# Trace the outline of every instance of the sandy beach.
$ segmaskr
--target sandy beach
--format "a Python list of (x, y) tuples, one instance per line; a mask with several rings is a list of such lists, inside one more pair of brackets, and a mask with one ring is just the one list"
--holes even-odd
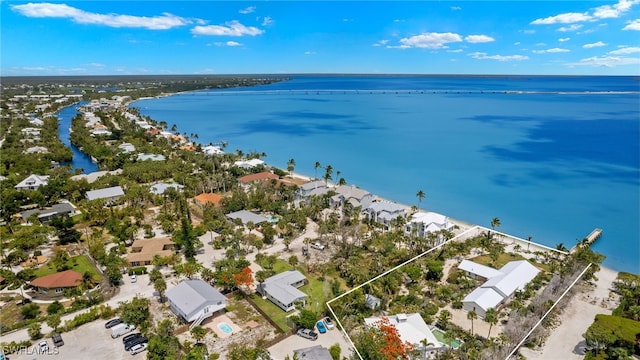
[(617, 276), (618, 272), (602, 266), (599, 271), (595, 274), (598, 279), (595, 283), (595, 287), (589, 291), (577, 294), (560, 316), (560, 324), (552, 331), (543, 347), (535, 350), (523, 348), (519, 351), (528, 359), (540, 360), (555, 359), (584, 359), (583, 349), (586, 345), (584, 337), (585, 332), (594, 320), (596, 314), (610, 314), (618, 304), (617, 297), (610, 291)]

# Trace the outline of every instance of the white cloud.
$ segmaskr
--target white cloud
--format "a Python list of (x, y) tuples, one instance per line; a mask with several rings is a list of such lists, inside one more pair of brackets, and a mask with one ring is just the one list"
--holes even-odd
[(186, 25), (194, 21), (166, 13), (164, 13), (160, 16), (149, 17), (113, 14), (102, 14), (87, 12), (64, 4), (42, 3), (29, 3), (21, 5), (12, 5), (11, 8), (15, 11), (27, 17), (44, 18), (67, 18), (77, 23), (84, 24), (102, 25), (117, 28), (145, 28), (151, 30), (164, 30)]
[(483, 60), (487, 59), (501, 61), (519, 61), (528, 60), (529, 58), (528, 56), (520, 55), (488, 55), (487, 53), (481, 52), (475, 52), (468, 55), (472, 57), (472, 58), (477, 59)]
[(572, 25), (565, 27), (561, 27), (556, 31), (565, 32), (570, 32), (578, 30), (584, 26), (580, 24), (572, 24)]
[(640, 19), (634, 19), (636, 20), (628, 21), (627, 24), (622, 30), (631, 30), (640, 31)]
[(311, 55), (316, 54), (316, 52), (310, 51), (306, 51), (305, 50), (304, 55)]
[(518, 46), (522, 43), (520, 42), (516, 42), (512, 45)]
[(489, 36), (485, 35), (469, 35), (464, 38), (466, 42), (473, 43), (484, 43), (491, 42), (495, 41), (495, 39)]
[(249, 6), (249, 7), (239, 10), (239, 13), (244, 14), (249, 14), (255, 12), (256, 8), (255, 6)]
[(598, 41), (598, 42), (586, 44), (581, 47), (588, 49), (598, 47), (606, 46), (607, 44), (601, 41)]
[(463, 9), (459, 6), (452, 6), (449, 8), (453, 11), (459, 11)]
[(622, 57), (608, 56), (596, 57), (592, 57), (583, 59), (576, 63), (568, 63), (568, 65), (579, 66), (609, 67), (613, 67), (625, 65), (631, 65), (640, 64), (640, 58), (636, 57), (632, 58)]
[(562, 48), (549, 48), (551, 49), (541, 50), (533, 50), (532, 52), (537, 54), (550, 53), (563, 53), (570, 52), (570, 50)]
[(433, 49), (446, 48), (446, 44), (456, 42), (461, 42), (463, 38), (459, 35), (454, 33), (447, 32), (449, 33), (424, 33), (410, 37), (400, 39), (401, 44), (398, 48), (426, 48)]
[(272, 25), (274, 21), (273, 20), (271, 17), (267, 16), (263, 18), (262, 21), (261, 25), (266, 27)]
[(458, 53), (463, 52), (463, 49), (455, 49), (453, 50), (447, 50), (447, 52), (454, 53)]
[(243, 44), (238, 42), (232, 41), (228, 41), (226, 42), (215, 42), (211, 44), (207, 44), (207, 46), (212, 46), (212, 45), (220, 47), (236, 47), (243, 46)]
[(242, 46), (242, 44), (238, 42), (232, 41), (227, 41), (225, 46), (234, 47)]
[(535, 32), (537, 31), (532, 29), (529, 29), (521, 31), (522, 33), (527, 34), (529, 35), (537, 33)]
[(636, 0), (619, 0), (617, 4), (611, 5), (606, 5), (595, 8), (592, 16), (603, 19), (604, 18), (617, 18), (621, 16), (629, 10), (630, 10), (633, 5), (640, 3), (640, 1)]
[(264, 33), (264, 30), (254, 27), (248, 27), (242, 24), (236, 20), (225, 22), (225, 26), (221, 25), (217, 25), (197, 26), (191, 29), (191, 33), (195, 35), (225, 36), (254, 36), (259, 35)]
[(539, 42), (534, 45), (536, 46), (546, 46), (547, 44), (543, 42)]
[(373, 44), (373, 46), (379, 47), (380, 46), (384, 46), (388, 44), (389, 40), (384, 39), (379, 41), (378, 42)]
[(569, 24), (584, 21), (591, 20), (592, 16), (588, 15), (588, 13), (579, 13), (574, 12), (570, 13), (566, 13), (548, 17), (544, 18), (536, 19), (530, 23), (535, 25), (546, 24), (544, 25), (552, 24)]
[(617, 50), (610, 51), (608, 54), (617, 55), (622, 55), (626, 54), (639, 53), (640, 51), (640, 47), (623, 47)]
[(566, 37), (564, 38), (559, 38), (558, 41), (561, 42), (565, 42), (570, 40), (570, 37)]

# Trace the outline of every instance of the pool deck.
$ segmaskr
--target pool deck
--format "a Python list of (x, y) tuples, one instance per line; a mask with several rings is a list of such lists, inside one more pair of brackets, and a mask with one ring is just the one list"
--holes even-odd
[[(212, 330), (220, 338), (226, 338), (238, 332), (243, 330), (231, 320), (228, 316), (223, 314), (215, 317), (207, 319), (203, 322), (202, 327), (208, 328)], [(222, 323), (226, 323), (232, 328), (233, 332), (229, 334), (222, 331), (217, 325)]]

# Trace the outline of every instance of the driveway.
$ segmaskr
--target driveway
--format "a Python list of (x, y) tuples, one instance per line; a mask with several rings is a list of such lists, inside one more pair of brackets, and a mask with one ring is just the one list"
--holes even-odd
[(321, 345), (328, 349), (329, 348), (336, 343), (340, 345), (341, 351), (341, 358), (345, 357), (349, 357), (352, 353), (351, 347), (342, 332), (335, 328), (323, 334), (318, 334), (318, 339), (314, 341), (303, 338), (297, 335), (292, 335), (269, 348), (268, 349), (273, 360), (283, 360), (288, 355), (290, 358), (295, 350), (301, 349), (318, 345)]

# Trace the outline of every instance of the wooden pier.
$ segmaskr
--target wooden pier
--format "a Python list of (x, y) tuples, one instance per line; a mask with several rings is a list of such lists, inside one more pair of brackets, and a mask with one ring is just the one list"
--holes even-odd
[(570, 253), (574, 253), (577, 248), (582, 247), (588, 247), (600, 238), (602, 235), (603, 230), (599, 228), (595, 228), (590, 234), (577, 244), (570, 251)]

